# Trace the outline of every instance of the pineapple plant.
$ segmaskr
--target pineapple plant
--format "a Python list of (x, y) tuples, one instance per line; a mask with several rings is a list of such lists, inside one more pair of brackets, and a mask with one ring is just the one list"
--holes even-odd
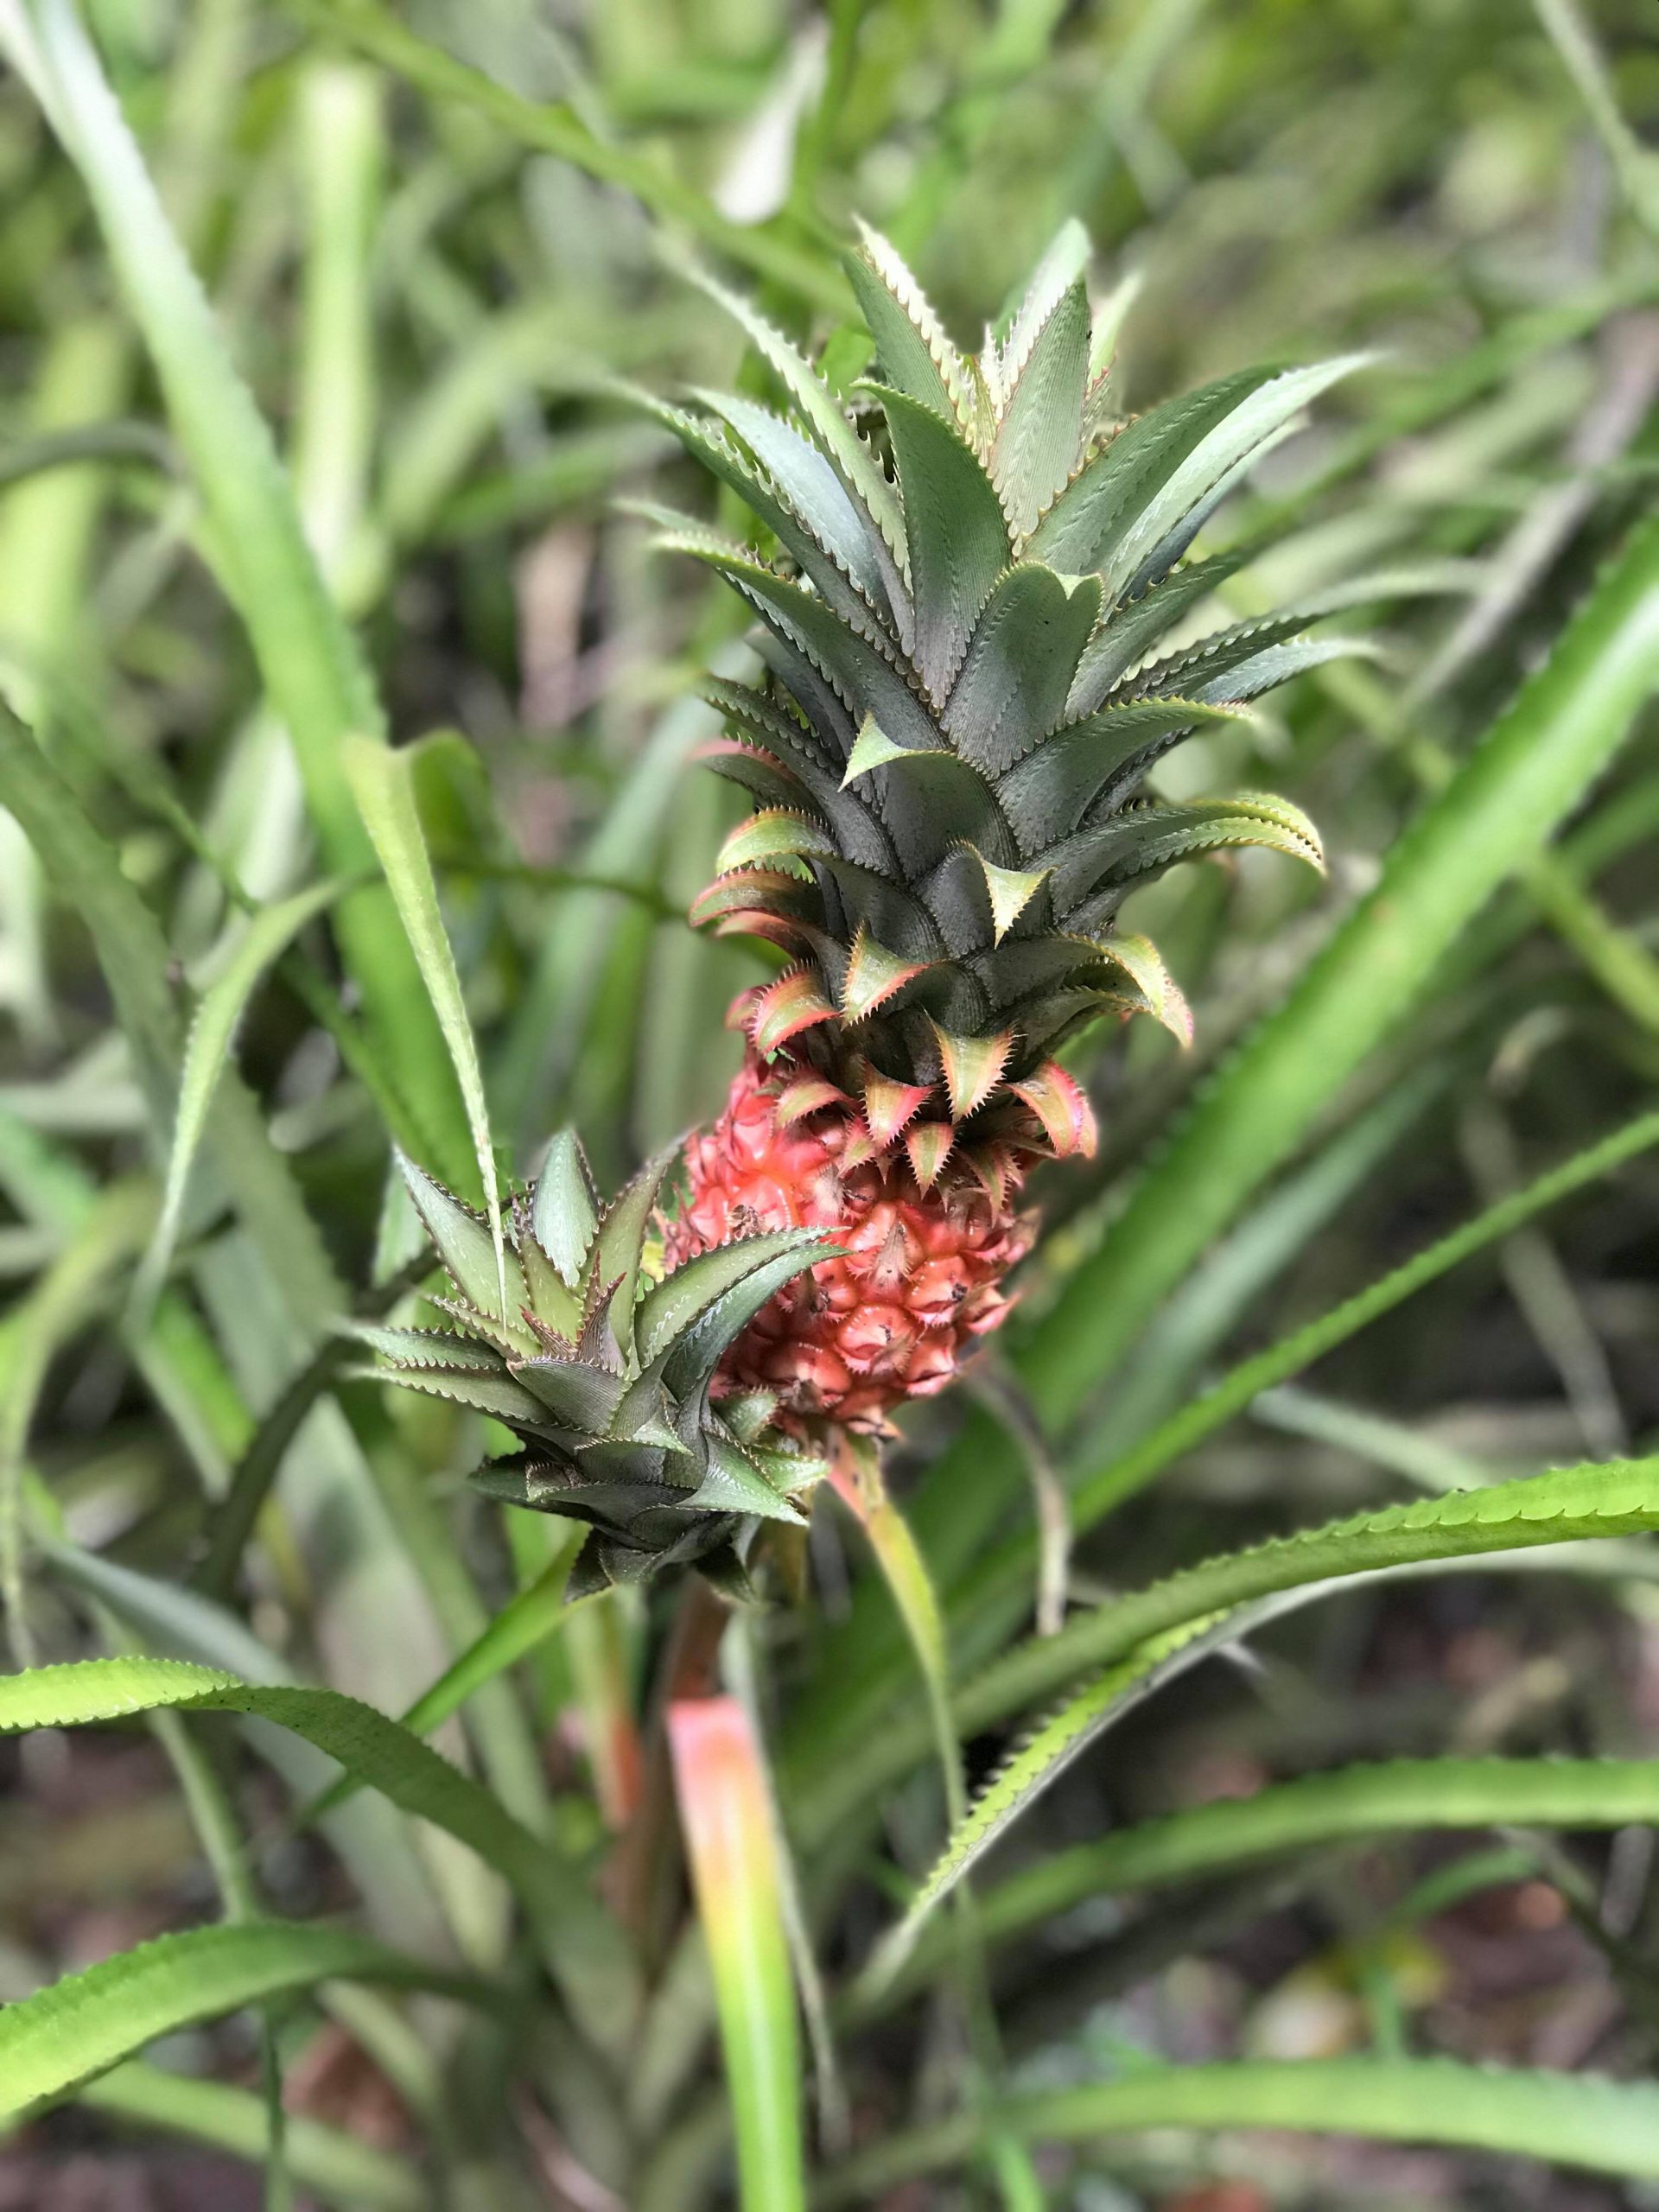
[(404, 1183), (454, 1294), (430, 1297), (447, 1325), (434, 1329), (354, 1322), (344, 1325), (385, 1363), (367, 1370), (374, 1377), (465, 1407), (505, 1423), (522, 1448), (480, 1468), (473, 1481), (493, 1500), (572, 1518), (590, 1529), (568, 1586), (572, 1597), (690, 1561), (732, 1594), (748, 1594), (747, 1564), (763, 1522), (802, 1523), (799, 1499), (826, 1468), (771, 1426), (775, 1400), (764, 1391), (709, 1401), (716, 1365), (733, 1340), (789, 1279), (835, 1249), (820, 1230), (795, 1225), (726, 1241), (663, 1270), (652, 1233), (655, 1206), (678, 1147), (658, 1155), (610, 1205), (601, 1205), (579, 1143), (569, 1131), (555, 1137), (535, 1185), (512, 1199), (499, 1264), (489, 1222), (405, 1159)]
[(755, 805), (727, 842), (693, 920), (763, 940), (785, 963), (732, 1008), (747, 1050), (724, 1112), (688, 1147), (689, 1189), (667, 1243), (681, 1264), (734, 1236), (814, 1228), (841, 1249), (791, 1279), (732, 1341), (716, 1389), (772, 1392), (786, 1425), (880, 1431), (900, 1402), (940, 1390), (1009, 1308), (1006, 1278), (1034, 1236), (1021, 1189), (1036, 1162), (1091, 1151), (1096, 1135), (1089, 1098), (1056, 1053), (1067, 1038), (1101, 1015), (1151, 1014), (1187, 1038), (1187, 1007), (1150, 941), (1116, 927), (1127, 893), (1189, 855), (1257, 844), (1320, 864), (1318, 834), (1298, 808), (1255, 791), (1179, 804), (1146, 794), (1147, 772), (1194, 730), (1248, 715), (1259, 694), (1353, 643), (1305, 632), (1357, 592), (1340, 591), (1173, 646), (1168, 641), (1254, 550), (1183, 558), (1216, 505), (1357, 359), (1241, 372), (1122, 423), (1107, 399), (1117, 312), (1092, 316), (1084, 282), (1087, 236), (1068, 224), (1040, 263), (1019, 308), (975, 357), (958, 351), (897, 252), (869, 229), (848, 264), (873, 349), (873, 370), (842, 397), (749, 303), (709, 282), (789, 394), (784, 415), (741, 396), (699, 391), (690, 407), (645, 402), (757, 518), (766, 551), (656, 507), (661, 543), (709, 564), (753, 610), (762, 679), (706, 686), (727, 727), (706, 755)]

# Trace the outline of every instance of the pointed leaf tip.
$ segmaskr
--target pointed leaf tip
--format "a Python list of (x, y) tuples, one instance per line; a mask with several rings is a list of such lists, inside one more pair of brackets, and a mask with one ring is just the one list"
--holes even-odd
[(994, 942), (1000, 944), (1010, 927), (1035, 895), (1051, 871), (1046, 868), (1022, 872), (988, 861), (976, 846), (966, 849), (972, 853), (982, 873), (993, 918)]
[(867, 715), (859, 730), (842, 779), (842, 790), (874, 768), (904, 758), (915, 749), (896, 745), (880, 727), (873, 715)]
[(872, 1069), (866, 1075), (863, 1086), (865, 1116), (871, 1136), (878, 1147), (886, 1149), (931, 1096), (931, 1086), (912, 1084), (886, 1077)]
[(799, 1032), (836, 1017), (836, 1009), (818, 988), (811, 971), (798, 968), (785, 973), (756, 996), (749, 1018), (749, 1034), (756, 1050), (764, 1055), (772, 1053)]
[(1032, 1076), (1009, 1084), (1008, 1089), (1028, 1107), (1040, 1124), (1055, 1156), (1062, 1159), (1076, 1154), (1092, 1158), (1097, 1144), (1097, 1127), (1090, 1101), (1075, 1078), (1055, 1060), (1046, 1061)]
[(951, 1123), (934, 1121), (916, 1124), (908, 1130), (905, 1138), (906, 1147), (918, 1185), (924, 1191), (931, 1187), (946, 1165), (954, 1145), (956, 1132)]
[(566, 1128), (552, 1138), (531, 1199), (532, 1232), (567, 1286), (575, 1286), (588, 1254), (597, 1224), (597, 1198), (592, 1179), (575, 1132)]
[(930, 1021), (938, 1046), (953, 1119), (959, 1121), (969, 1115), (989, 1096), (1002, 1075), (1013, 1047), (1013, 1033), (1008, 1030), (988, 1036), (967, 1036), (949, 1031), (936, 1021)]
[(925, 971), (927, 963), (906, 960), (882, 946), (861, 924), (853, 943), (842, 990), (842, 1008), (848, 1020), (861, 1020), (891, 999), (909, 982)]

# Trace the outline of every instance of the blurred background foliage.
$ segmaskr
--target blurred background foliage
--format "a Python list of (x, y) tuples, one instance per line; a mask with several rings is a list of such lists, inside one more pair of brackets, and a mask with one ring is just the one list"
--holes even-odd
[[(1130, 409), (1259, 359), (1377, 347), (1208, 540), (1283, 529), (1250, 585), (1289, 590), (1395, 561), (1438, 563), (1444, 588), (1390, 612), (1377, 662), (1303, 677), (1246, 732), (1189, 745), (1166, 789), (1270, 783), (1320, 823), (1332, 860), (1324, 887), (1265, 856), (1184, 870), (1145, 897), (1199, 1039), (1182, 1057), (1150, 1024), (1085, 1054), (1106, 1135), (1091, 1170), (1055, 1173), (1029, 1342), (1138, 1166), (1255, 1014), (1276, 1003), (1380, 860), (1544, 653), (1659, 470), (1659, 26), (1650, 0), (99, 0), (88, 12), (105, 63), (237, 360), (276, 430), (311, 541), (381, 684), (415, 782), (479, 1040), (498, 1141), (513, 1166), (567, 1117), (582, 1125), (602, 1182), (718, 1104), (736, 1042), (720, 1029), (728, 997), (758, 972), (752, 951), (693, 938), (680, 918), (732, 817), (688, 757), (715, 725), (690, 694), (709, 658), (741, 656), (734, 611), (691, 566), (648, 551), (629, 498), (705, 506), (688, 467), (616, 391), (617, 378), (771, 392), (725, 318), (686, 277), (695, 257), (756, 286), (768, 315), (854, 367), (837, 253), (855, 213), (887, 229), (969, 336), (1065, 217), (1096, 239), (1097, 288), (1139, 281), (1119, 357)], [(546, 1557), (465, 1500), (476, 1428), (343, 1384), (286, 1400), (332, 1313), (407, 1257), (406, 1225), (386, 1203), (388, 1125), (440, 1160), (423, 1074), (375, 1053), (321, 918), (302, 925), (240, 1026), (236, 1054), (314, 1236), (284, 1276), (244, 1218), (199, 1193), (181, 1267), (148, 1315), (125, 1302), (155, 1213), (143, 1075), (73, 884), (0, 817), (0, 1450), (10, 1521), (28, 1520), (27, 1643), (52, 1657), (89, 1649), (112, 1608), (156, 1647), (203, 1652), (198, 1599), (298, 1669), (399, 1710)], [(315, 879), (298, 772), (75, 169), (15, 76), (0, 84), (0, 689), (121, 869), (164, 948), (173, 1017), (234, 962), (248, 912)], [(1523, 868), (1231, 1237), (1191, 1274), (1076, 1441), (1068, 1465), (1102, 1465), (1177, 1405), (1221, 1352), (1248, 1349), (1344, 1294), (1649, 1099), (1659, 1071), (1659, 735), (1649, 716), (1548, 861)], [(1073, 1562), (1080, 1594), (1379, 1495), (1638, 1448), (1659, 1429), (1659, 1170), (1652, 1158), (1438, 1286), (1192, 1455)], [(1432, 1863), (1388, 1853), (1288, 1903), (1259, 1883), (1220, 1883), (1205, 1901), (1220, 1955), (1193, 1960), (1192, 1912), (1069, 1923), (1068, 1973), (1034, 1943), (1005, 1995), (1009, 2046), (1061, 2071), (1127, 2037), (1188, 2057), (1237, 2048), (1297, 2056), (1403, 2032), (1474, 2056), (1620, 2065), (1643, 2049), (1652, 1970), (1580, 1935), (1541, 1867), (1505, 1866), (1473, 1909), (1425, 1901)], [(1257, 1673), (1204, 1676), (1065, 1785), (1035, 1826), (1068, 1839), (1121, 1818), (1382, 1749), (1638, 1749), (1659, 1712), (1659, 1621), (1649, 1575), (1511, 1578), (1366, 1593), (1269, 1637)], [(0, 1976), (20, 1987), (187, 1916), (200, 1897), (160, 1764), (141, 1744), (7, 1749)], [(661, 1622), (623, 1604), (538, 1661), (526, 1695), (480, 1698), (470, 1748), (504, 1796), (548, 1789), (579, 1840), (626, 1800), (623, 1743)], [(1218, 2195), (1175, 2160), (1077, 2180), (1077, 2205), (1513, 2202), (1514, 2174), (1427, 2156), (1313, 2166), (1254, 2153)], [(821, 1532), (822, 1611), (775, 1638), (785, 1695), (852, 1695), (894, 1639), (839, 1628), (856, 1567), (833, 1527)], [(0, 2204), (54, 2206), (79, 2145), (119, 2164), (83, 2117), (0, 2152)], [(337, 2019), (315, 2108), (395, 2141), (404, 2124)], [(322, 1850), (274, 1840), (262, 1863), (295, 1911), (340, 1903), (342, 1877)], [(443, 1941), (405, 1853), (391, 1854), (375, 1916), (410, 1943)], [(888, 1831), (902, 1859), (924, 1860), (930, 1784), (894, 1790)], [(145, 2153), (130, 2171), (158, 2206), (207, 2185)], [(1611, 1872), (1638, 1929), (1647, 1863), (1634, 1845)], [(1527, 2202), (1625, 2202), (1595, 2184), (1539, 2182)], [(481, 1903), (439, 1873), (449, 1911), (483, 1942)], [(961, 1418), (947, 1405), (912, 1436), (928, 1456)], [(245, 1783), (255, 1831), (276, 1834), (257, 1777)]]

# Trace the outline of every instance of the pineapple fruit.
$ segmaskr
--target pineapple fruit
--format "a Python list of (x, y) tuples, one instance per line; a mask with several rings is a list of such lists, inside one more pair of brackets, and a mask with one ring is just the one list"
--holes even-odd
[(494, 1417), (516, 1434), (521, 1451), (480, 1468), (473, 1481), (492, 1499), (578, 1520), (590, 1529), (568, 1586), (572, 1597), (689, 1560), (734, 1595), (747, 1593), (747, 1563), (763, 1523), (802, 1524), (801, 1499), (826, 1466), (772, 1427), (772, 1396), (728, 1392), (718, 1411), (709, 1405), (710, 1382), (725, 1350), (785, 1283), (836, 1249), (819, 1230), (798, 1225), (724, 1242), (661, 1273), (651, 1262), (654, 1208), (677, 1146), (654, 1159), (610, 1205), (601, 1206), (577, 1141), (568, 1131), (554, 1139), (537, 1182), (511, 1205), (501, 1270), (489, 1224), (407, 1160), (401, 1163), (408, 1190), (455, 1294), (431, 1299), (448, 1325), (435, 1330), (352, 1322), (349, 1332), (383, 1357), (372, 1376)]
[(1185, 563), (1200, 526), (1249, 468), (1356, 359), (1239, 372), (1122, 423), (1106, 403), (1116, 316), (1092, 317), (1083, 280), (1088, 239), (1070, 224), (1040, 262), (1020, 307), (976, 358), (959, 353), (892, 245), (869, 230), (848, 265), (874, 353), (851, 408), (750, 304), (711, 283), (789, 394), (786, 415), (742, 397), (700, 392), (692, 409), (645, 401), (765, 526), (768, 555), (657, 508), (664, 542), (714, 568), (753, 610), (763, 680), (706, 687), (728, 728), (707, 757), (754, 800), (692, 918), (778, 947), (788, 964), (736, 1002), (747, 1055), (722, 1115), (688, 1147), (689, 1192), (667, 1242), (680, 1265), (735, 1236), (817, 1229), (842, 1248), (781, 1287), (730, 1344), (715, 1389), (769, 1392), (797, 1432), (882, 1428), (898, 1404), (940, 1389), (1008, 1308), (1005, 1279), (1033, 1237), (1020, 1192), (1034, 1162), (1090, 1151), (1096, 1126), (1084, 1090), (1054, 1054), (1068, 1036), (1099, 1015), (1149, 1013), (1185, 1038), (1187, 1008), (1150, 942), (1115, 927), (1125, 895), (1190, 854), (1258, 844), (1319, 863), (1317, 832), (1294, 805), (1255, 791), (1182, 804), (1144, 796), (1147, 773), (1175, 744), (1353, 641), (1301, 634), (1355, 592), (1332, 594), (1161, 652), (1159, 644), (1243, 563), (1249, 548)]

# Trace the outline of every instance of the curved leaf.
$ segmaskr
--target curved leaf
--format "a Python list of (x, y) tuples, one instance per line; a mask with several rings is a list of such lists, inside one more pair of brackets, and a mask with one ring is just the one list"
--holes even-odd
[(571, 2007), (598, 2039), (613, 2044), (627, 2033), (627, 2018), (613, 2002), (621, 1961), (609, 1929), (550, 1845), (507, 1813), (496, 1798), (399, 1724), (354, 1699), (330, 1690), (251, 1684), (224, 1672), (175, 1661), (130, 1656), (48, 1667), (0, 1679), (0, 1732), (105, 1721), (157, 1709), (233, 1712), (254, 1715), (298, 1733), (406, 1812), (442, 1828), (474, 1850), (513, 1886), (535, 1921)]
[[(1189, 1627), (1197, 1637), (1211, 1634), (1217, 1617), (1283, 1592), (1337, 1585), (1342, 1579), (1426, 1564), (1659, 1529), (1659, 1459), (1573, 1466), (1471, 1492), (1455, 1492), (1373, 1510), (1215, 1559), (1074, 1618), (1057, 1635), (1029, 1639), (958, 1688), (955, 1706), (958, 1731), (976, 1733), (1055, 1696), (1093, 1670), (1130, 1662), (1118, 1689), (1133, 1689), (1141, 1666), (1173, 1667), (1185, 1649), (1199, 1656), (1197, 1641), (1155, 1649), (1154, 1640)], [(858, 1763), (835, 1763), (819, 1771), (794, 1808), (800, 1832), (816, 1837), (831, 1829), (855, 1802), (925, 1754), (930, 1730), (920, 1716), (888, 1713), (883, 1727)], [(1115, 1713), (1109, 1690), (1095, 1719)], [(1061, 1732), (1065, 1746), (1076, 1749), (1074, 1735)]]
[[(265, 2099), (230, 2084), (183, 2075), (133, 2059), (75, 2091), (73, 2100), (118, 2126), (173, 2134), (263, 2166), (270, 2154), (270, 2126)], [(428, 2212), (430, 2199), (425, 2181), (414, 2167), (352, 2135), (306, 2117), (290, 2114), (283, 2119), (283, 2156), (294, 2179), (322, 2202), (342, 2207), (342, 2212)]]
[(385, 1980), (477, 1999), (480, 1986), (346, 1929), (247, 1920), (166, 1936), (111, 1957), (0, 2009), (0, 2120), (11, 2119), (117, 2064), (160, 2037), (257, 2001), (336, 1977)]
[(346, 739), (343, 753), (348, 781), (392, 895), (453, 1065), (463, 1099), (494, 1251), (496, 1284), (493, 1300), (484, 1301), (484, 1309), (505, 1319), (517, 1309), (508, 1302), (505, 1249), (488, 1114), (476, 1047), (453, 953), (443, 922), (432, 868), (416, 803), (411, 755), (359, 734)]
[(1349, 2133), (1532, 2158), (1629, 2177), (1659, 2178), (1659, 2088), (1577, 2074), (1486, 2069), (1441, 2059), (1264, 2061), (1138, 2068), (1115, 2081), (999, 2100), (992, 2115), (965, 2114), (882, 2143), (828, 2176), (817, 2202), (827, 2208), (870, 2202), (915, 2177), (959, 2166), (976, 2156), (992, 2128), (1033, 2141), (1069, 2141), (1160, 2127), (1287, 2129), (1319, 2134)]
[(261, 909), (251, 919), (226, 968), (203, 994), (186, 1045), (162, 1211), (142, 1273), (145, 1295), (151, 1294), (165, 1277), (175, 1243), (190, 1173), (208, 1120), (209, 1110), (242, 1014), (264, 975), (305, 925), (334, 902), (348, 887), (333, 878)]
[(1395, 1760), (1350, 1767), (1265, 1788), (1251, 1796), (1196, 1805), (1052, 1854), (980, 1894), (980, 1923), (988, 1936), (1010, 1935), (1099, 1893), (1168, 1886), (1228, 1870), (1244, 1861), (1350, 1840), (1430, 1830), (1465, 1830), (1510, 1826), (1593, 1830), (1659, 1823), (1659, 1760), (1471, 1758)]

